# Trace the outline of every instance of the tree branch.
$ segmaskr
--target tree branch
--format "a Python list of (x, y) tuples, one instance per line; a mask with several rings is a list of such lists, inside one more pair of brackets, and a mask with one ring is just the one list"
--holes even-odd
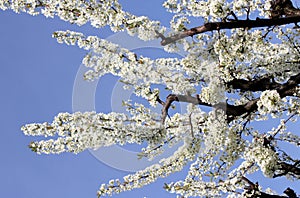
[(293, 5), (291, 0), (275, 0), (271, 1), (271, 8), (270, 12), (271, 16), (269, 17), (274, 18), (278, 18), (284, 16), (293, 16), (298, 15), (300, 14), (300, 10), (295, 8)]
[(161, 102), (159, 103), (163, 105), (162, 114), (162, 124), (164, 124), (165, 120), (168, 115), (168, 110), (173, 102), (175, 101), (180, 102), (184, 102), (191, 103), (196, 105), (200, 105), (211, 106), (210, 104), (203, 102), (202, 102), (198, 96), (197, 94), (197, 97), (195, 97), (188, 95), (179, 95), (172, 94), (168, 95), (165, 103), (163, 102)]
[(288, 90), (297, 85), (300, 84), (300, 73), (298, 74), (290, 77), (290, 78), (287, 83), (281, 84), (273, 81), (272, 77), (271, 76), (267, 77), (265, 77), (253, 80), (235, 79), (225, 84), (229, 87), (231, 86), (234, 89), (239, 89), (242, 91), (259, 91), (272, 90), (276, 89), (280, 94), (285, 95), (289, 95)]
[[(168, 110), (173, 102), (175, 101), (180, 102), (184, 102), (191, 103), (197, 105), (202, 105), (210, 107), (214, 106), (210, 104), (202, 101), (201, 100), (198, 95), (195, 97), (188, 95), (181, 95), (171, 94), (167, 97), (166, 101), (163, 106), (162, 113), (162, 124), (164, 124), (167, 116), (168, 116)], [(250, 101), (244, 105), (240, 105), (236, 106), (225, 103), (221, 103), (214, 105), (217, 107), (224, 107), (224, 109), (226, 113), (228, 122), (232, 121), (235, 117), (243, 114), (247, 112), (251, 112), (257, 109), (257, 107), (256, 102), (260, 99), (255, 99), (251, 101)]]
[[(300, 73), (291, 77), (286, 83), (282, 84), (275, 82), (271, 81), (271, 77), (267, 77), (250, 81), (245, 80), (241, 79), (236, 79), (232, 81), (227, 83), (227, 85), (231, 85), (234, 89), (240, 89), (244, 91), (255, 91), (276, 90), (281, 97), (292, 96), (295, 92), (297, 87), (300, 82)], [(235, 106), (227, 103), (220, 103), (215, 105), (215, 107), (223, 107), (226, 114), (228, 123), (229, 123), (236, 117), (244, 114), (245, 113), (249, 113), (257, 111), (257, 103), (260, 98), (255, 98), (242, 105)], [(191, 103), (197, 105), (202, 105), (212, 107), (213, 105), (202, 101), (197, 94), (195, 97), (188, 95), (181, 95), (171, 94), (167, 97), (166, 102), (161, 101), (158, 97), (158, 102), (163, 105), (162, 112), (162, 118), (161, 123), (164, 124), (167, 116), (168, 116), (168, 110), (174, 101)]]
[(284, 192), (287, 196), (288, 195), (289, 198), (297, 198), (297, 196), (295, 192), (295, 191), (288, 187)]
[(284, 172), (280, 174), (274, 175), (273, 178), (274, 178), (278, 177), (283, 176), (289, 173), (293, 173), (295, 175), (300, 176), (300, 170), (299, 163), (300, 165), (300, 160), (297, 161), (293, 164), (289, 164), (285, 162), (281, 162), (279, 163), (280, 165), (280, 170), (283, 170)]
[(265, 193), (261, 191), (259, 191), (259, 186), (257, 182), (255, 184), (245, 177), (243, 175), (242, 179), (248, 184), (248, 186), (244, 188), (249, 191), (246, 192), (251, 193), (254, 191), (259, 193), (257, 195), (256, 193), (251, 196), (251, 198), (257, 198), (255, 197), (264, 198), (297, 198), (297, 196), (295, 192), (290, 188), (287, 188), (284, 192), (287, 196), (273, 195)]
[(225, 29), (247, 28), (268, 27), (276, 25), (283, 25), (292, 23), (296, 23), (300, 22), (300, 16), (298, 15), (296, 16), (290, 16), (282, 18), (278, 18), (264, 19), (257, 18), (256, 20), (241, 20), (226, 22), (209, 22), (204, 24), (204, 25), (192, 28), (169, 37), (165, 37), (161, 35), (157, 35), (162, 39), (161, 44), (161, 45), (165, 46), (176, 41), (189, 36), (193, 36), (202, 33), (210, 31)]
[(245, 91), (260, 91), (271, 90), (279, 87), (281, 84), (274, 82), (270, 81), (273, 79), (270, 77), (262, 77), (262, 78), (251, 80), (238, 79), (234, 79), (225, 84), (228, 86), (234, 89), (239, 89), (244, 92)]

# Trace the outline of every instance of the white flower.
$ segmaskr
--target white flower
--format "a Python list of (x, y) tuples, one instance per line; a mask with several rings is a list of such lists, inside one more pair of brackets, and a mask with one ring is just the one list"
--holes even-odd
[(276, 113), (282, 111), (282, 110), (284, 106), (284, 102), (286, 102), (286, 100), (281, 98), (279, 94), (276, 90), (266, 90), (261, 93), (260, 99), (257, 103), (258, 107), (258, 111), (263, 115), (270, 113), (272, 113), (272, 116), (274, 116), (274, 112)]

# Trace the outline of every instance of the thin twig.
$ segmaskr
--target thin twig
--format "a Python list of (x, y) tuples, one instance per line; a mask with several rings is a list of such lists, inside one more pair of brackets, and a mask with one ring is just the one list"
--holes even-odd
[(194, 138), (194, 135), (192, 121), (191, 119), (192, 115), (192, 111), (189, 115), (189, 121), (191, 132), (192, 138)]

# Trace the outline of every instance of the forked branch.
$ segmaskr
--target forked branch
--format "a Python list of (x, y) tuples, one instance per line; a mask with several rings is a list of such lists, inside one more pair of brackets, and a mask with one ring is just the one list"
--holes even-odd
[[(260, 99), (258, 98), (253, 99), (244, 104), (235, 106), (224, 102), (214, 105), (204, 102), (200, 99), (197, 94), (196, 97), (188, 95), (181, 95), (171, 94), (167, 97), (166, 102), (161, 101), (158, 97), (158, 102), (163, 105), (162, 112), (162, 119), (161, 121), (163, 125), (168, 115), (168, 111), (174, 101), (181, 102), (185, 102), (197, 105), (202, 105), (210, 107), (223, 108), (227, 116), (228, 123), (232, 121), (235, 117), (240, 116), (246, 113), (251, 113), (257, 111), (257, 103)], [(236, 79), (232, 81), (226, 84), (231, 86), (235, 89), (239, 89), (243, 91), (259, 91), (272, 90), (276, 90), (282, 98), (288, 96), (298, 96), (294, 95), (299, 87), (300, 81), (300, 73), (291, 77), (288, 81), (282, 84), (272, 81), (271, 77), (267, 77), (260, 79), (251, 81), (243, 80), (238, 80)]]

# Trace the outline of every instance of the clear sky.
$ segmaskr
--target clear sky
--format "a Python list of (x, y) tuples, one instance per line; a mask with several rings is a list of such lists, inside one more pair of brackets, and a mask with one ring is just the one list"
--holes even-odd
[[(24, 136), (19, 127), (27, 123), (51, 121), (58, 112), (72, 112), (72, 98), (74, 82), (82, 60), (86, 52), (76, 47), (58, 44), (51, 36), (54, 31), (67, 29), (81, 31), (89, 35), (97, 35), (104, 38), (114, 35), (107, 29), (95, 29), (87, 25), (80, 27), (75, 26), (56, 19), (47, 19), (42, 16), (35, 17), (24, 14), (17, 14), (10, 11), (0, 11), (0, 58), (1, 62), (0, 83), (0, 108), (1, 131), (0, 148), (1, 157), (0, 182), (0, 197), (23, 198), (69, 198), (96, 197), (96, 192), (101, 183), (107, 182), (111, 179), (124, 177), (128, 172), (117, 170), (105, 164), (93, 156), (88, 150), (77, 155), (68, 153), (57, 155), (38, 155), (30, 151), (27, 144), (36, 138)], [(116, 195), (113, 197), (174, 197), (174, 194), (168, 194), (162, 189), (163, 183), (185, 177), (183, 173), (173, 175), (165, 179), (161, 179), (157, 182), (144, 188)], [(126, 8), (132, 10), (139, 15), (143, 14), (149, 16), (153, 19), (162, 19), (165, 24), (171, 18), (168, 14), (160, 15), (164, 10), (160, 6), (163, 1), (144, 1), (132, 0)], [(110, 100), (112, 86), (116, 80), (109, 77), (104, 77), (96, 91), (96, 111), (110, 112)], [(276, 180), (278, 187), (278, 192), (282, 192), (287, 186)], [(267, 184), (273, 185), (269, 180)], [(297, 183), (290, 187), (296, 187)]]

